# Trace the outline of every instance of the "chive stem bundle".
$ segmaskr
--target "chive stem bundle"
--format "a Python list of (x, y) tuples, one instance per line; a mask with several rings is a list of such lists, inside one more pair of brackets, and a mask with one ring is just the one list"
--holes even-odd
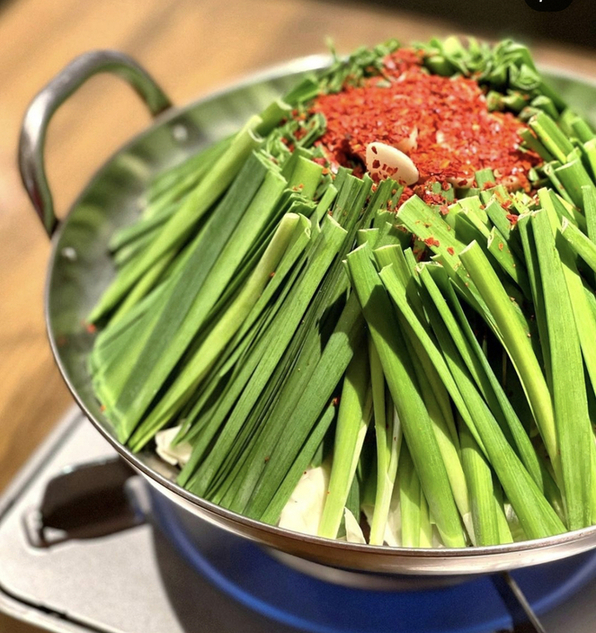
[[(119, 439), (135, 451), (151, 450), (157, 433), (178, 425), (175, 443), (190, 447), (190, 456), (175, 477), (188, 491), (250, 518), (275, 525), (303, 476), (315, 466), (331, 471), (319, 480), (320, 516), (310, 518), (319, 536), (409, 547), (493, 545), (550, 536), (596, 524), (596, 447), (593, 424), (596, 372), (596, 134), (542, 80), (525, 48), (507, 40), (491, 48), (472, 40), (468, 47), (451, 38), (419, 47), (423, 63), (432, 74), (473, 77), (486, 89), (488, 107), (513, 112), (529, 125), (520, 135), (521, 150), (534, 156), (529, 175), (534, 191), (511, 191), (496, 183), (499, 165), (478, 170), (475, 179), (444, 187), (434, 182), (427, 193), (437, 204), (405, 192), (390, 178), (377, 183), (343, 166), (330, 171), (319, 142), (327, 127), (324, 115), (309, 110), (309, 103), (321, 93), (333, 93), (374, 76), (383, 82), (384, 59), (398, 48), (394, 41), (337, 61), (317, 78), (309, 77), (237, 132), (156, 178), (147, 195), (147, 208), (137, 222), (119, 231), (110, 241), (117, 272), (88, 320), (99, 328), (89, 363), (95, 392)], [(361, 509), (369, 522), (361, 534)]]

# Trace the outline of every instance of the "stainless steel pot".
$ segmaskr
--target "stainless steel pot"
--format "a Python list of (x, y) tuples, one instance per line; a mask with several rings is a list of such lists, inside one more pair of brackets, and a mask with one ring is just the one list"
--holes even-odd
[[(87, 364), (92, 338), (82, 323), (115, 272), (106, 247), (115, 229), (130, 222), (139, 213), (148, 184), (155, 174), (239, 127), (251, 114), (264, 108), (272, 99), (287, 90), (303, 73), (323, 67), (329, 60), (319, 57), (300, 59), (250, 79), (183, 108), (175, 108), (149, 75), (128, 57), (110, 50), (86, 53), (71, 63), (34, 98), (23, 121), (19, 158), (22, 178), (36, 211), (54, 244), (46, 288), (46, 320), (50, 343), (59, 368), (74, 397), (91, 422), (129, 464), (160, 492), (189, 512), (224, 529), (300, 559), (320, 565), (352, 571), (402, 575), (455, 576), (495, 572), (544, 563), (596, 547), (596, 526), (549, 538), (500, 546), (448, 550), (393, 548), (353, 544), (302, 535), (242, 517), (190, 494), (175, 483), (175, 473), (148, 450), (135, 455), (117, 441), (110, 423), (101, 412), (93, 392)], [(98, 71), (119, 74), (135, 88), (156, 118), (154, 124), (115, 154), (96, 174), (61, 223), (57, 222), (44, 170), (43, 152), (46, 129), (55, 110), (82, 84)], [(553, 85), (579, 111), (596, 123), (596, 85), (581, 78), (549, 72)]]

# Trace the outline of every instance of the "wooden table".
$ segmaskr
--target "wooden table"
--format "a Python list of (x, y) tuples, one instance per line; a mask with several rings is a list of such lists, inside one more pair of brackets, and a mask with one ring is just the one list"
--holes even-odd
[[(75, 0), (13, 0), (0, 8), (0, 325), (0, 493), (72, 401), (52, 361), (43, 324), (43, 286), (50, 245), (21, 187), (16, 161), (18, 130), (24, 111), (33, 94), (77, 54), (95, 48), (114, 48), (131, 54), (152, 73), (175, 103), (182, 104), (257, 69), (295, 57), (326, 52), (326, 36), (332, 37), (339, 52), (345, 53), (362, 44), (373, 44), (393, 36), (406, 42), (454, 32), (452, 25), (356, 3), (343, 8), (339, 3), (308, 0), (159, 0), (105, 0), (101, 2), (82, 2)], [(57, 112), (49, 132), (46, 155), (49, 177), (58, 213), (63, 212), (99, 165), (128, 138), (148, 124), (150, 117), (128, 86), (114, 78), (99, 76), (87, 84)], [(533, 47), (538, 61), (596, 76), (593, 53), (538, 43)], [(11, 633), (35, 630), (0, 614), (0, 630)]]

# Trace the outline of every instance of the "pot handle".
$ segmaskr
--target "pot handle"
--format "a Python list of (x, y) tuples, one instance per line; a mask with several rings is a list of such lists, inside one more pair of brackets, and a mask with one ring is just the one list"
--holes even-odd
[(19, 167), (22, 181), (32, 203), (47, 233), (51, 237), (58, 224), (54, 210), (53, 201), (46, 176), (44, 162), (44, 148), (47, 129), (52, 116), (63, 102), (93, 75), (102, 72), (108, 72), (119, 76), (128, 82), (143, 99), (153, 116), (157, 115), (171, 107), (172, 103), (150, 75), (129, 56), (119, 52), (108, 50), (98, 50), (84, 53), (73, 60), (34, 97), (26, 112), (21, 129), (19, 145)]

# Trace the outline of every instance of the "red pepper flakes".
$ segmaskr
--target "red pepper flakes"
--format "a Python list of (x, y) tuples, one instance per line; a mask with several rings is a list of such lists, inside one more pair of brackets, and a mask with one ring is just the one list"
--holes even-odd
[(417, 248), (413, 248), (413, 253), (417, 262), (419, 262), (425, 259), (427, 253), (426, 249), (422, 248), (423, 249)]
[(433, 237), (429, 237), (424, 240), (424, 243), (428, 246), (433, 247), (431, 246), (439, 247), (440, 243), (437, 239)]
[(455, 251), (454, 251), (453, 247), (447, 247), (447, 251), (451, 256), (455, 255)]
[(506, 217), (512, 225), (515, 225), (517, 223), (519, 216), (514, 214), (507, 214)]
[(364, 174), (366, 146), (373, 141), (395, 146), (406, 143), (413, 131), (417, 130), (416, 147), (406, 152), (415, 164), (420, 174), (418, 184), (404, 188), (400, 204), (416, 193), (430, 204), (440, 204), (446, 202), (441, 195), (430, 191), (429, 183), (438, 182), (443, 190), (449, 189), (449, 185), (470, 186), (477, 170), (498, 167), (499, 175), (495, 175), (496, 183), (511, 189), (532, 190), (526, 173), (542, 161), (536, 153), (519, 150), (520, 141), (519, 132), (528, 128), (511, 113), (489, 112), (483, 91), (474, 79), (433, 75), (423, 68), (421, 53), (408, 49), (400, 49), (384, 60), (383, 83), (379, 86), (379, 75), (369, 78), (357, 85), (346, 85), (340, 93), (317, 96), (309, 113), (321, 112), (327, 120), (327, 132), (317, 141), (334, 169), (340, 166), (352, 167), (356, 176)]
[(294, 139), (298, 141), (302, 139), (307, 134), (307, 130), (303, 127), (298, 127), (293, 133)]
[(433, 205), (440, 206), (444, 205), (445, 200), (441, 194), (432, 192), (427, 189), (426, 185), (423, 186), (417, 185), (412, 188), (412, 192), (417, 195), (423, 199), (429, 204)]

